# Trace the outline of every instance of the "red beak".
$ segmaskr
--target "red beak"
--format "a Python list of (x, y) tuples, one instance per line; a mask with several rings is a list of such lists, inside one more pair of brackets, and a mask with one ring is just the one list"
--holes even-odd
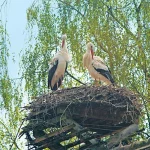
[(63, 39), (62, 44), (62, 49), (64, 45), (64, 43), (65, 41)]
[(93, 60), (94, 52), (92, 48), (91, 47), (91, 52), (92, 58)]

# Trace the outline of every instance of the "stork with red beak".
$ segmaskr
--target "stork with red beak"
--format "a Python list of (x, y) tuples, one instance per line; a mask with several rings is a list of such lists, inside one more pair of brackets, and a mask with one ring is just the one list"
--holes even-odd
[(88, 68), (89, 73), (95, 80), (96, 81), (102, 81), (109, 85), (112, 84), (114, 84), (114, 81), (111, 75), (111, 73), (107, 66), (106, 65), (103, 59), (98, 56), (94, 56), (94, 46), (90, 41), (87, 45), (87, 50), (85, 54), (83, 56), (83, 65), (87, 70)]
[(51, 88), (51, 90), (55, 90), (54, 91), (58, 89), (61, 85), (64, 78), (65, 70), (66, 72), (68, 62), (72, 59), (71, 58), (68, 52), (66, 38), (67, 40), (67, 36), (65, 35), (62, 36), (62, 41), (61, 50), (57, 53), (56, 54), (52, 60), (49, 65), (48, 80), (48, 88)]

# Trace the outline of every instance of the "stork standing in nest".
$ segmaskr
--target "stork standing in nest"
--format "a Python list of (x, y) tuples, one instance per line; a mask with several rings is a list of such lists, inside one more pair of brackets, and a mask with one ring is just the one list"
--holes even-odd
[(114, 81), (111, 75), (111, 73), (109, 69), (106, 65), (103, 59), (98, 56), (94, 56), (94, 46), (90, 41), (87, 45), (87, 50), (85, 54), (83, 56), (83, 65), (87, 70), (88, 68), (89, 73), (91, 76), (91, 77), (95, 79), (95, 81), (96, 85), (98, 81), (102, 81), (109, 85), (112, 84), (114, 85)]
[(49, 64), (48, 81), (48, 88), (51, 88), (51, 90), (55, 90), (54, 91), (58, 89), (61, 85), (64, 78), (65, 70), (66, 72), (68, 62), (72, 59), (71, 58), (68, 52), (66, 38), (67, 40), (67, 38), (66, 34), (62, 36), (62, 41), (61, 50), (57, 53), (56, 54), (52, 60)]

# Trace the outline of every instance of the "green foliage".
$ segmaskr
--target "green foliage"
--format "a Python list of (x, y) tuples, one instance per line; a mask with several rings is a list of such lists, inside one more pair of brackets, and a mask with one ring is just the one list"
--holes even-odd
[(17, 142), (15, 141), (15, 137), (18, 131), (18, 127), (19, 127), (22, 121), (22, 119), (24, 115), (23, 113), (20, 113), (20, 108), (22, 100), (23, 95), (21, 93), (21, 86), (16, 82), (12, 82), (8, 74), (8, 63), (9, 51), (8, 47), (10, 43), (9, 44), (8, 36), (6, 32), (6, 28), (3, 25), (1, 21), (0, 22), (0, 114), (0, 140), (0, 149), (5, 150), (11, 149), (9, 148), (12, 147), (12, 150), (14, 150), (19, 149), (18, 144), (22, 142)]

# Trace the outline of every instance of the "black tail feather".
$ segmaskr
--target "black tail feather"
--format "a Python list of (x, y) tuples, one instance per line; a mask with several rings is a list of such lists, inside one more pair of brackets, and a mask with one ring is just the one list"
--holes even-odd
[[(53, 87), (51, 86), (51, 82), (57, 68), (58, 64), (58, 60), (57, 59), (54, 63), (54, 64), (49, 71), (48, 76), (48, 88), (51, 88), (51, 90), (56, 91), (61, 85), (64, 78), (63, 76), (59, 78), (59, 80), (55, 83)], [(67, 69), (67, 62), (66, 65), (65, 72)]]
[(115, 81), (114, 83), (114, 79), (113, 79), (109, 70), (99, 69), (97, 69), (93, 66), (95, 70), (105, 77), (114, 85)]
[[(52, 90), (51, 82), (54, 74), (57, 68), (58, 64), (58, 60), (56, 60), (51, 68), (48, 73), (48, 88), (51, 88)], [(55, 88), (56, 88), (56, 87), (55, 86)]]

